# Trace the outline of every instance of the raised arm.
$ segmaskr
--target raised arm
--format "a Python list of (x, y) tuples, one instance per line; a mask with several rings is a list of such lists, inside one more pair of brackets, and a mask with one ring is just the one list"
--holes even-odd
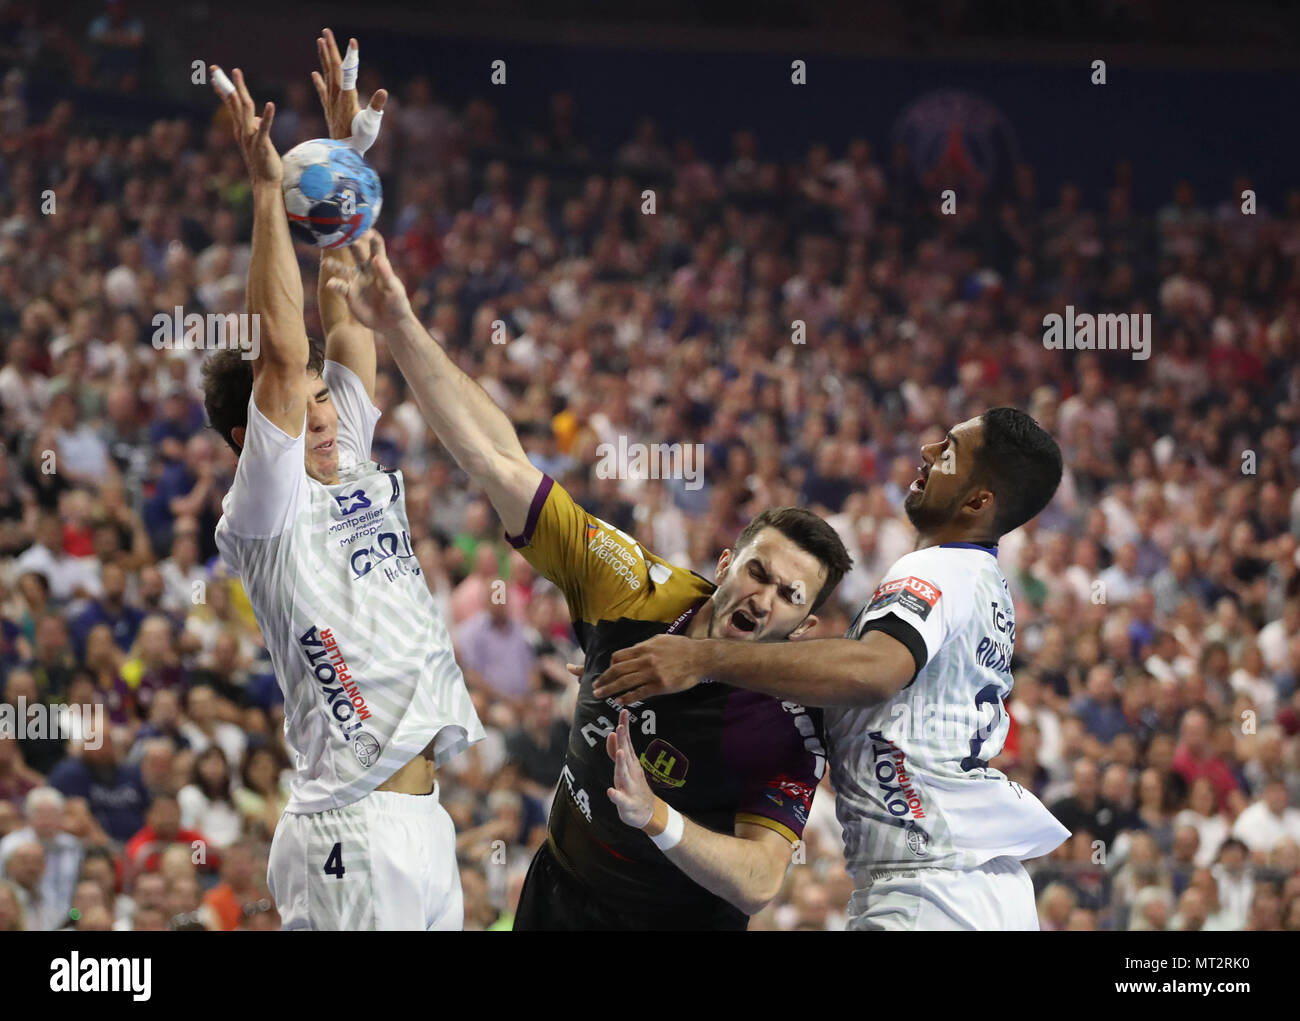
[(247, 311), (260, 317), (260, 349), (253, 363), (255, 405), (267, 419), (290, 436), (297, 436), (303, 428), (308, 389), (306, 376), (309, 348), (303, 317), (303, 289), (282, 198), (282, 165), (268, 134), (274, 115), (274, 105), (268, 102), (259, 118), (239, 68), (233, 70), (230, 79), (214, 64), (211, 69), (213, 85), (232, 117), (232, 127), (248, 169), (253, 193), (254, 221), (247, 291)]
[[(325, 341), (325, 357), (350, 369), (362, 381), (368, 397), (373, 400), (375, 384), (376, 362), (373, 331), (358, 322), (349, 309), (345, 294), (330, 289), (328, 281), (349, 265), (348, 259), (355, 258), (355, 245), (346, 250), (347, 254), (322, 252), (318, 284), (318, 301)], [(333, 139), (346, 139), (352, 135), (354, 119), (359, 112), (358, 94), (355, 88), (355, 70), (345, 78), (343, 61), (331, 30), (326, 27), (316, 41), (321, 70), (312, 76)], [(369, 102), (372, 110), (382, 112), (387, 100), (387, 90), (379, 89)], [(352, 39), (349, 52), (351, 56), (356, 53), (356, 40)]]
[(543, 476), (528, 460), (510, 420), (477, 383), (454, 364), (435, 337), (425, 330), (412, 311), (404, 288), (387, 259), (382, 237), (371, 231), (372, 253), (366, 265), (350, 273), (347, 280), (341, 275), (331, 281), (330, 288), (345, 295), (357, 320), (383, 334), (424, 418), (461, 467), (485, 491), (510, 535), (524, 532), (533, 499)]

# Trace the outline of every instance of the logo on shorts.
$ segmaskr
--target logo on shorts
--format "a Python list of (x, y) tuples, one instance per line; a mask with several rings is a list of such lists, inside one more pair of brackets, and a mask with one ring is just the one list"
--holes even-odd
[(359, 763), (364, 767), (368, 767), (378, 760), (380, 752), (379, 742), (372, 735), (362, 730), (352, 739), (352, 749)]
[(925, 831), (914, 823), (908, 824), (906, 838), (908, 849), (917, 857), (925, 857), (928, 853), (929, 838)]

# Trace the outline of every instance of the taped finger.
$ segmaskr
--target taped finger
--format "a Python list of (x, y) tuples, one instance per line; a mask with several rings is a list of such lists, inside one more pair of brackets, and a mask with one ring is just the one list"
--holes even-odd
[(351, 39), (345, 56), (342, 62), (341, 88), (345, 91), (355, 90), (359, 68), (359, 48), (355, 39)]
[(213, 86), (220, 96), (225, 97), (231, 95), (236, 91), (233, 83), (224, 71), (218, 65), (211, 65), (211, 80)]

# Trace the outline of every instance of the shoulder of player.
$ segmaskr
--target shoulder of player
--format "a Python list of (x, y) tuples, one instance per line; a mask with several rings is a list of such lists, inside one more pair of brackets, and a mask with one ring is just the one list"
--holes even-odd
[(968, 580), (976, 574), (989, 569), (999, 573), (995, 554), (989, 548), (968, 544), (941, 544), (909, 552), (897, 560), (886, 575), (887, 579), (893, 580), (914, 577), (931, 582), (943, 590), (944, 586), (955, 588), (964, 580)]
[(950, 622), (968, 612), (974, 601), (974, 582), (979, 574), (990, 568), (997, 574), (996, 559), (981, 547), (940, 545), (910, 552), (897, 560), (873, 593), (870, 604), (874, 609), (888, 602), (906, 600), (915, 602), (919, 609), (921, 600), (930, 607), (941, 607), (941, 612)]

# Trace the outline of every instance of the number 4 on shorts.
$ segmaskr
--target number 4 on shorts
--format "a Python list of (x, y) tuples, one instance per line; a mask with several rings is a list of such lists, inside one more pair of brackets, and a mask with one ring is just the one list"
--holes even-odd
[(341, 880), (346, 872), (342, 861), (341, 843), (335, 843), (328, 856), (324, 864), (324, 872)]

